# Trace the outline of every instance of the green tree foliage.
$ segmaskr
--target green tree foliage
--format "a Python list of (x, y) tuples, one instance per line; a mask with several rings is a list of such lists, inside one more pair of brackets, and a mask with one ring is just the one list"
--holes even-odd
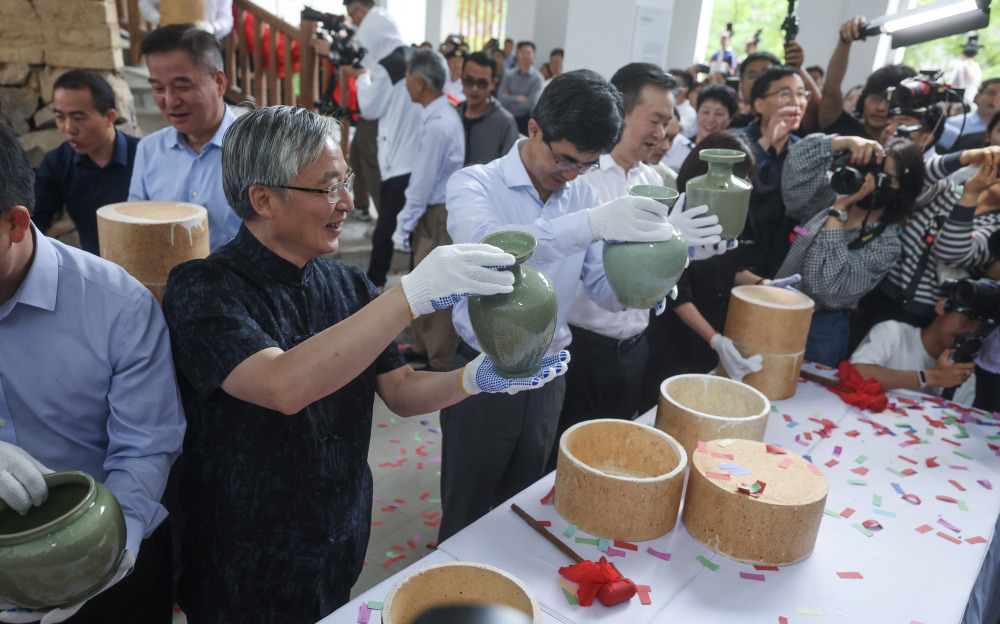
[(740, 61), (746, 54), (744, 50), (746, 43), (752, 39), (756, 29), (762, 29), (758, 50), (770, 52), (783, 59), (784, 33), (780, 29), (788, 10), (788, 4), (779, 0), (715, 0), (707, 48), (701, 58), (706, 62), (720, 46), (719, 42), (721, 33), (725, 30), (727, 22), (733, 24), (732, 46), (737, 53), (737, 57)]

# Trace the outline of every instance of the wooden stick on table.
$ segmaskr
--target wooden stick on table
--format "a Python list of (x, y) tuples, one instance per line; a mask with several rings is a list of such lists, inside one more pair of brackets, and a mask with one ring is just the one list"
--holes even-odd
[(813, 381), (827, 387), (846, 392), (852, 392), (852, 390), (845, 388), (838, 383), (838, 380), (831, 379), (808, 371), (800, 371), (800, 376), (810, 381)]
[(516, 504), (512, 503), (511, 507), (513, 511), (523, 518), (528, 524), (577, 563), (583, 562), (584, 558), (575, 553), (572, 549), (557, 538), (536, 520), (528, 514)]

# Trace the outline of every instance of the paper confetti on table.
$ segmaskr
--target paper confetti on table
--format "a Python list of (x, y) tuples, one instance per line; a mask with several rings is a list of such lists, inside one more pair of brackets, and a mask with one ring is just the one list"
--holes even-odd
[(700, 452), (708, 452), (706, 442), (702, 441), (698, 441), (697, 451)]
[(713, 571), (718, 571), (719, 565), (712, 562), (703, 556), (700, 555), (695, 558), (704, 566), (708, 568)]
[(925, 524), (918, 527), (915, 530), (920, 533), (924, 534), (934, 529), (929, 525)]
[(837, 512), (828, 508), (824, 509), (824, 514), (825, 514), (832, 517), (839, 518), (842, 516)]
[(781, 468), (786, 469), (792, 465), (793, 463), (793, 459), (791, 458), (785, 458), (777, 465)]
[(730, 480), (730, 473), (719, 473), (708, 471), (706, 473), (706, 477), (711, 478), (722, 480)]
[(833, 451), (833, 455), (838, 457), (841, 455), (842, 451), (842, 447), (838, 445), (834, 447)]
[(867, 529), (876, 529), (881, 530), (883, 527), (878, 521), (870, 519), (871, 520), (865, 520), (862, 524), (863, 527)]
[(971, 544), (975, 544), (986, 543), (986, 539), (980, 536), (976, 536), (978, 537), (969, 538), (965, 540), (967, 543)]
[(627, 550), (636, 551), (638, 550), (638, 546), (630, 543), (618, 540), (614, 540), (614, 546), (618, 548)]
[(961, 529), (951, 524), (942, 518), (940, 518), (936, 521), (943, 526), (957, 533), (961, 533)]
[(745, 572), (740, 572), (740, 577), (744, 579), (758, 581), (765, 581), (766, 579), (765, 575), (761, 574), (757, 574)]
[(717, 464), (717, 467), (722, 470), (730, 470), (739, 469), (741, 466), (737, 463), (728, 462), (730, 463), (721, 463)]
[(357, 620), (358, 624), (366, 624), (370, 622), (371, 613), (371, 609), (365, 603), (361, 603), (359, 610), (359, 615)]
[(921, 499), (917, 495), (910, 493), (902, 495), (902, 499), (907, 501), (913, 504), (917, 505), (921, 504)]
[(957, 503), (956, 499), (952, 497), (940, 495), (937, 495), (935, 498), (942, 501), (952, 503)]
[(566, 587), (561, 587), (562, 592), (563, 592), (565, 597), (570, 605), (578, 605), (579, 601), (575, 593), (572, 593), (565, 588)]
[(901, 487), (899, 484), (893, 482), (891, 485), (896, 492), (901, 495), (905, 494), (905, 492)]
[(651, 591), (651, 587), (650, 586), (635, 584), (636, 591), (642, 605), (651, 605), (651, 600), (649, 595)]
[(751, 472), (749, 469), (741, 468), (740, 469), (730, 470), (730, 475), (735, 476), (741, 476), (751, 474)]
[(985, 479), (977, 480), (977, 482), (985, 488), (990, 490), (992, 489), (992, 485), (990, 481)]
[(815, 607), (807, 607), (795, 606), (794, 610), (797, 614), (810, 615), (821, 615), (820, 609)]
[(599, 539), (595, 538), (579, 537), (575, 537), (575, 542), (578, 543), (590, 544), (591, 545), (598, 546), (599, 542)]
[(561, 578), (556, 581), (557, 585), (570, 594), (576, 597), (577, 593), (577, 589), (574, 585), (564, 578)]
[(614, 556), (621, 557), (626, 557), (626, 551), (614, 548), (609, 546), (605, 551), (606, 555), (610, 557)]
[(377, 601), (372, 600), (367, 602), (367, 606), (372, 610), (383, 610), (383, 602)]
[(889, 517), (896, 517), (896, 513), (882, 509), (878, 508), (874, 508), (873, 511), (875, 513)]
[(962, 544), (961, 540), (954, 537), (946, 534), (940, 531), (939, 530), (936, 534), (941, 537), (947, 540), (956, 544)]
[(855, 513), (854, 509), (848, 507), (843, 510), (840, 514), (843, 518), (848, 518)]
[(854, 485), (863, 486), (867, 486), (867, 482), (863, 480), (855, 479), (849, 479), (848, 482), (849, 484)]
[(733, 440), (729, 439), (725, 439), (723, 440), (717, 441), (716, 444), (720, 447), (724, 448), (732, 444), (733, 444)]
[(610, 540), (603, 538), (598, 538), (598, 550), (605, 552), (607, 551), (611, 544)]
[(839, 461), (835, 459), (831, 459), (825, 463), (826, 466), (831, 468), (839, 464)]
[(647, 547), (647, 552), (652, 555), (665, 561), (670, 561), (671, 555), (670, 553), (661, 552), (656, 550), (651, 547)]
[(861, 464), (865, 462), (868, 458), (864, 455), (860, 455), (859, 457), (855, 459), (855, 462)]
[(758, 565), (754, 565), (755, 570), (762, 571), (779, 571), (779, 567), (775, 566), (765, 565)]
[[(734, 460), (734, 454), (716, 452), (712, 452), (710, 456), (721, 459)], [(722, 467), (720, 464), (720, 468)]]
[(573, 537), (578, 530), (578, 526), (574, 524), (569, 524), (565, 530), (564, 529), (563, 535), (567, 537)]
[(551, 498), (553, 497), (555, 489), (554, 485), (551, 490), (541, 499), (540, 498), (540, 503), (544, 505), (544, 504), (548, 503)]
[(852, 471), (850, 472), (864, 476), (869, 472), (869, 469), (865, 467), (858, 467), (850, 470)]
[(808, 468), (814, 475), (819, 476), (823, 476), (823, 475), (820, 469), (812, 463), (807, 461), (806, 464)]
[(838, 576), (843, 579), (862, 579), (863, 577), (860, 572), (837, 572)]
[(855, 528), (860, 532), (869, 537), (871, 537), (875, 534), (873, 532), (860, 524), (855, 523), (851, 526)]
[(881, 506), (882, 502), (882, 497), (879, 495), (873, 495), (872, 505), (877, 506)]
[(777, 445), (770, 444), (766, 444), (766, 449), (768, 453), (779, 454), (788, 454), (784, 449)]

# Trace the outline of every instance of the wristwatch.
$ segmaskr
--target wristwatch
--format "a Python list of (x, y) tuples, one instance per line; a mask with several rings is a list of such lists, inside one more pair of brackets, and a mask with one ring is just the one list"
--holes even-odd
[(835, 208), (831, 208), (828, 213), (828, 216), (836, 218), (840, 221), (845, 223), (848, 218), (848, 210), (844, 209), (838, 210)]

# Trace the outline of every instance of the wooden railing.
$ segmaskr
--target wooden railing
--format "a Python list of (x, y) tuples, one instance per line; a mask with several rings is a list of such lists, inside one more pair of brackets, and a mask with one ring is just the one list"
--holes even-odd
[[(227, 80), (227, 97), (234, 102), (250, 102), (260, 106), (281, 104), (296, 105), (313, 110), (322, 86), (319, 73), (321, 67), (326, 72), (312, 48), (312, 41), (316, 35), (316, 22), (303, 20), (299, 27), (293, 26), (248, 0), (234, 0), (235, 14), (233, 31), (223, 39), (224, 70)], [(139, 65), (139, 50), (142, 40), (149, 31), (149, 26), (138, 10), (138, 0), (116, 0), (121, 26), (130, 34), (130, 52), (126, 61), (130, 65)]]

